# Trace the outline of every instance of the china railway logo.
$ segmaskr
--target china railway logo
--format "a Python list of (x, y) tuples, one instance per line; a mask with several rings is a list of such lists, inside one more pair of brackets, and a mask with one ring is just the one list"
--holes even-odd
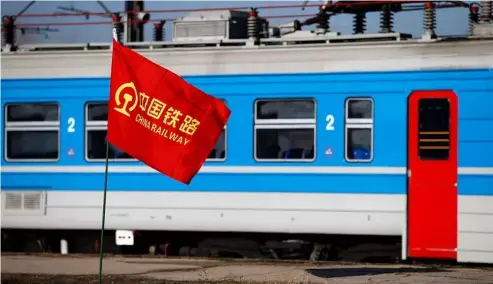
[(139, 92), (133, 82), (129, 82), (121, 85), (117, 90), (115, 94), (115, 105), (114, 110), (130, 118), (132, 112), (137, 109), (138, 113), (135, 116), (135, 122), (141, 126), (154, 133), (167, 139), (182, 145), (187, 145), (190, 141), (191, 137), (194, 135), (200, 124), (199, 120), (186, 113), (182, 113), (176, 106), (150, 96), (143, 92)]
[[(130, 118), (130, 113), (137, 107), (138, 101), (137, 94), (137, 90), (133, 82), (129, 82), (121, 85), (117, 90), (115, 94), (115, 100), (117, 107), (114, 108), (116, 111)], [(126, 92), (122, 93), (127, 88), (132, 90), (134, 92), (130, 93)], [(121, 99), (122, 95), (124, 102), (122, 106)], [(147, 96), (143, 93), (140, 93), (141, 96)], [(128, 105), (132, 102), (132, 105)]]

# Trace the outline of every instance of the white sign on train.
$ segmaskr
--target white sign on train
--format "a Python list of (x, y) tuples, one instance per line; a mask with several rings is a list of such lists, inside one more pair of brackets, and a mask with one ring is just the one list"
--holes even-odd
[(126, 245), (129, 246), (133, 246), (134, 244), (134, 235), (133, 231), (127, 230), (116, 230), (116, 244), (120, 246)]
[(75, 119), (72, 117), (71, 116), (68, 120), (68, 130), (66, 130), (70, 133), (76, 132), (75, 131)]

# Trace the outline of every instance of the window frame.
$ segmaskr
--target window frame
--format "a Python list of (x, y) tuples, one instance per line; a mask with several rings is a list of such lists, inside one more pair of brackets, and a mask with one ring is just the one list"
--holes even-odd
[[(224, 132), (224, 158), (209, 158), (209, 155), (207, 155), (207, 159), (204, 160), (207, 162), (217, 163), (220, 162), (225, 162), (228, 157), (228, 124), (226, 123), (223, 128)], [(228, 104), (227, 100), (222, 98), (216, 98), (221, 101), (227, 106)], [(213, 149), (212, 147), (213, 151), (216, 146), (215, 144)], [(219, 138), (221, 138), (221, 135), (219, 135)]]
[[(89, 120), (89, 106), (95, 104), (104, 104), (109, 105), (109, 101), (87, 101), (84, 105), (84, 158), (86, 162), (92, 163), (101, 162), (105, 162), (106, 160), (105, 158), (99, 159), (90, 159), (88, 156), (88, 145), (89, 131), (103, 130), (107, 132), (108, 121), (99, 120)], [(136, 162), (139, 160), (135, 158), (109, 158), (108, 161), (115, 162)]]
[[(224, 149), (225, 153), (224, 158), (206, 158), (205, 162), (225, 162), (227, 158), (228, 152), (228, 147), (227, 145), (228, 139), (227, 132), (228, 134), (227, 128), (227, 124), (223, 127), (224, 133)], [(219, 137), (220, 139), (220, 136)], [(216, 143), (217, 145), (217, 142)], [(215, 145), (214, 146), (215, 148)]]
[[(372, 97), (348, 97), (345, 101), (344, 129), (344, 157), (346, 162), (351, 163), (371, 163), (374, 159), (374, 134), (375, 110), (374, 101)], [(348, 135), (349, 129), (370, 129), (370, 159), (365, 160), (359, 159), (350, 159), (348, 156)], [(349, 101), (371, 101), (371, 118), (349, 118)]]
[[(228, 137), (227, 122), (223, 128), (224, 132), (224, 149), (225, 153), (224, 158), (206, 158), (205, 162), (214, 162), (212, 163), (220, 162), (224, 162), (227, 160), (228, 154)], [(227, 100), (222, 98), (216, 98), (221, 101), (227, 106)], [(214, 147), (213, 149), (215, 149), (215, 144)], [(221, 137), (220, 135), (219, 138)]]
[[(21, 102), (9, 102), (4, 104), (4, 126), (3, 124), (4, 132), (4, 160), (7, 162), (30, 163), (28, 162), (51, 163), (59, 162), (61, 158), (61, 109), (59, 101), (47, 101), (43, 102), (35, 101), (23, 101)], [(57, 157), (54, 159), (41, 159), (37, 158), (33, 159), (24, 159), (8, 158), (8, 137), (7, 133), (10, 131), (22, 131), (26, 132), (35, 131), (57, 131)], [(49, 104), (56, 105), (58, 114), (58, 121), (33, 121), (11, 122), (8, 121), (8, 107), (14, 105), (22, 105), (25, 104)]]
[[(254, 119), (253, 122), (253, 157), (255, 161), (259, 163), (271, 162), (312, 163), (317, 159), (317, 152), (317, 102), (315, 98), (311, 97), (296, 97), (294, 98), (288, 97), (282, 98), (256, 98), (253, 105), (254, 109), (253, 114)], [(257, 157), (257, 129), (275, 129), (279, 130), (292, 129), (313, 129), (313, 158), (309, 159), (285, 159), (281, 158), (275, 159), (263, 159)], [(284, 118), (280, 119), (258, 119), (257, 106), (259, 102), (273, 102), (276, 101), (312, 101), (314, 107), (313, 114), (313, 118), (292, 118), (288, 119)]]

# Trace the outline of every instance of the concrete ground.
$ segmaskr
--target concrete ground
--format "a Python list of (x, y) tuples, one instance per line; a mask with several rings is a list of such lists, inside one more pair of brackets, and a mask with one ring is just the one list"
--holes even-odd
[[(149, 283), (164, 283), (172, 281), (209, 282), (260, 282), (283, 283), (386, 283), (445, 283), (449, 284), (462, 283), (493, 283), (493, 269), (477, 268), (436, 268), (420, 266), (402, 265), (346, 264), (333, 263), (329, 264), (258, 263), (235, 261), (224, 261), (185, 259), (140, 258), (104, 257), (103, 271), (106, 276), (136, 277), (143, 279), (149, 279)], [(50, 274), (63, 275), (66, 283), (70, 277), (94, 275), (98, 274), (99, 262), (98, 257), (75, 256), (36, 256), (2, 255), (1, 260), (2, 279), (7, 272), (10, 278), (13, 274), (36, 275)], [(136, 283), (144, 283), (141, 279)]]

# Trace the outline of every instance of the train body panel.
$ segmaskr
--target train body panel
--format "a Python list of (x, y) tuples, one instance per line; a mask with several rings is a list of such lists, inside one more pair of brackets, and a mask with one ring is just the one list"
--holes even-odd
[[(244, 76), (244, 80), (249, 80), (249, 74), (270, 74), (289, 73), (293, 74), (321, 72), (365, 72), (425, 70), (442, 69), (479, 69), (490, 68), (493, 61), (493, 41), (490, 37), (482, 40), (452, 40), (428, 42), (419, 40), (412, 40), (388, 42), (367, 42), (363, 44), (297, 44), (281, 46), (258, 46), (254, 48), (245, 48), (216, 47), (208, 48), (158, 48), (154, 49), (138, 48), (134, 50), (140, 54), (182, 76), (191, 75), (217, 75), (221, 77), (226, 74), (236, 75), (240, 74)], [(110, 75), (111, 52), (108, 45), (106, 51), (94, 50), (84, 51), (85, 45), (81, 45), (80, 51), (19, 51), (15, 54), (2, 54), (2, 79), (39, 78), (104, 78)], [(197, 79), (196, 84), (208, 82), (210, 78)]]
[[(407, 235), (408, 148), (408, 102), (411, 92), (419, 90), (452, 90), (458, 98), (457, 179), (458, 204), (457, 258), (461, 261), (493, 260), (493, 212), (490, 205), (493, 201), (493, 158), (493, 128), (493, 50), (491, 41), (473, 43), (399, 44), (363, 47), (284, 48), (251, 50), (243, 49), (215, 51), (143, 52), (150, 59), (180, 74), (192, 74), (184, 78), (209, 94), (225, 100), (233, 113), (212, 157), (188, 187), (157, 173), (139, 162), (111, 157), (109, 167), (107, 229), (305, 233), (380, 235)], [(7, 158), (7, 139), (2, 139), (2, 228), (99, 229), (104, 179), (104, 150), (105, 113), (98, 113), (98, 103), (108, 99), (109, 52), (89, 52), (72, 56), (74, 64), (66, 64), (66, 55), (48, 54), (22, 54), (3, 57), (2, 108), (8, 117), (7, 105), (11, 103), (56, 102), (59, 115), (58, 123), (32, 126), (56, 129), (51, 141), (59, 140), (59, 148), (52, 149), (53, 142), (41, 145), (33, 138), (18, 139), (12, 146), (22, 142), (29, 144), (24, 150), (45, 147), (56, 154), (51, 161), (15, 161)], [(4, 121), (1, 126), (7, 131), (31, 131), (30, 127)], [(277, 142), (276, 155), (268, 147), (273, 141)], [(32, 198), (33, 209), (24, 208)], [(122, 154), (113, 148), (112, 155)], [(275, 111), (278, 117), (268, 117)], [(355, 117), (348, 117), (349, 112), (355, 113)]]
[[(405, 195), (323, 194), (267, 193), (173, 192), (133, 192), (109, 192), (108, 197), (106, 228), (110, 229), (192, 231), (253, 232), (280, 233), (382, 235), (399, 236), (402, 231), (401, 227)], [(46, 216), (39, 215), (28, 218), (24, 216), (13, 216), (2, 220), (2, 226), (18, 228), (89, 229), (97, 229), (100, 221), (102, 196), (102, 192), (72, 191), (47, 191)]]

